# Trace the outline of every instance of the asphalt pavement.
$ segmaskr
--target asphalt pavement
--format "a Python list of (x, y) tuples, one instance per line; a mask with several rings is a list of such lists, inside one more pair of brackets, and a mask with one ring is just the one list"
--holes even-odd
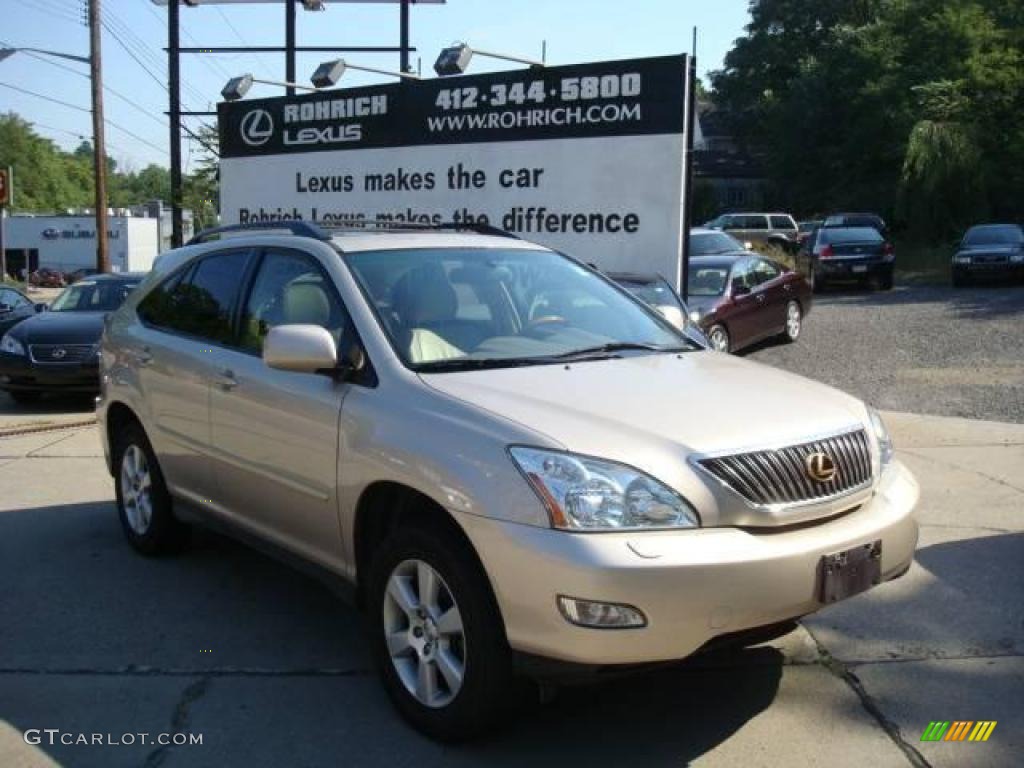
[(1004, 286), (993, 285), (956, 289), (947, 286), (901, 285), (886, 293), (858, 289), (834, 290), (814, 296), (814, 306), (805, 323), (802, 337), (794, 345), (767, 343), (746, 353), (749, 358), (805, 375), (843, 389), (880, 408), (900, 411), (1024, 423), (1024, 284)]
[[(900, 453), (922, 484), (920, 549), (908, 576), (811, 616), (795, 632), (769, 645), (701, 658), (639, 677), (563, 692), (549, 702), (524, 708), (490, 739), (460, 747), (442, 747), (413, 733), (392, 711), (370, 667), (361, 617), (320, 584), (240, 545), (211, 533), (200, 533), (189, 553), (174, 559), (146, 559), (132, 553), (120, 530), (95, 426), (0, 438), (0, 753), (0, 766), (301, 766), (583, 765), (834, 766), (1013, 766), (1024, 748), (1024, 500), (1024, 426), (887, 413)], [(125, 741), (124, 734), (200, 733), (203, 744), (170, 746), (139, 742), (117, 745), (48, 744), (43, 728)], [(931, 720), (995, 720), (998, 724), (987, 743), (922, 743), (919, 736)], [(41, 730), (40, 744), (26, 744), (23, 733)]]

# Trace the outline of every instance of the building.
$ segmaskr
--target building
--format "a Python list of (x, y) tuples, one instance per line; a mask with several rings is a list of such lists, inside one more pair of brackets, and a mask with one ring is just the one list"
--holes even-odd
[(712, 103), (698, 103), (697, 116), (697, 127), (694, 133), (693, 171), (695, 188), (704, 187), (714, 198), (714, 207), (717, 212), (755, 210), (764, 208), (766, 204), (768, 183), (762, 164), (757, 158), (739, 147), (727, 125), (723, 114)]
[[(65, 272), (96, 267), (96, 237), (95, 218), (90, 215), (67, 215), (63, 216), (18, 214), (5, 219), (5, 253), (8, 274), (21, 278), (27, 262), (30, 271), (47, 268)], [(111, 267), (114, 272), (148, 272), (159, 251), (159, 228), (157, 219), (119, 215), (108, 217), (108, 238)]]
[[(134, 216), (152, 218), (158, 221), (159, 252), (172, 249), (172, 209), (168, 207), (160, 200), (154, 200), (134, 207), (130, 210)], [(192, 238), (194, 231), (193, 212), (189, 209), (183, 209), (182, 213), (183, 219), (182, 229), (183, 233), (183, 242), (187, 242)]]

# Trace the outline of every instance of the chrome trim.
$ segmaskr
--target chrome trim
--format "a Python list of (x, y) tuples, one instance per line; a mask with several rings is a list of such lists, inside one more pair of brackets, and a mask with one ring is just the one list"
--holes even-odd
[[(75, 344), (44, 343), (42, 344), (27, 344), (28, 359), (33, 363), (41, 365), (81, 365), (87, 363), (95, 357), (99, 349), (99, 344)], [(38, 347), (60, 347), (67, 350), (76, 349), (86, 349), (87, 351), (83, 358), (72, 360), (67, 360), (37, 359), (33, 351)]]
[[(859, 424), (844, 429), (809, 437), (799, 442), (702, 454), (692, 454), (687, 461), (692, 467), (715, 481), (750, 509), (774, 514), (786, 511), (826, 505), (858, 494), (870, 489), (874, 482), (871, 434), (865, 426)], [(822, 449), (823, 444), (829, 444), (837, 463), (861, 481), (826, 495), (817, 495), (814, 481), (807, 477), (803, 466), (789, 450), (805, 447), (813, 451)], [(776, 502), (767, 503), (756, 501), (744, 488), (761, 496), (789, 497)], [(722, 475), (704, 463), (714, 460)], [(857, 446), (857, 436), (863, 437), (863, 446)]]

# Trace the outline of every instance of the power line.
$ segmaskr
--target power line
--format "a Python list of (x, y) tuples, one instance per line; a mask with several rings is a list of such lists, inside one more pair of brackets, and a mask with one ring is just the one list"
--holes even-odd
[[(0, 82), (0, 87), (4, 87), (54, 103), (84, 113), (91, 114), (91, 110), (86, 108), (4, 82)], [(104, 120), (105, 124), (122, 132), (140, 142), (152, 148), (161, 153), (166, 154), (167, 150), (154, 144), (146, 139), (110, 120)]]

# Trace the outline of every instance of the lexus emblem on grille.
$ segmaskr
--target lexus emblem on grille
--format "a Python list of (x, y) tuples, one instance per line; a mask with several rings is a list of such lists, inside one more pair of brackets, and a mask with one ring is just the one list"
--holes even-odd
[(820, 483), (826, 483), (832, 480), (837, 474), (837, 468), (833, 459), (828, 455), (822, 452), (816, 452), (808, 455), (805, 460), (805, 467), (807, 475), (812, 479)]
[(54, 359), (62, 359), (66, 356), (67, 352), (64, 348), (57, 348), (52, 351), (51, 356)]

